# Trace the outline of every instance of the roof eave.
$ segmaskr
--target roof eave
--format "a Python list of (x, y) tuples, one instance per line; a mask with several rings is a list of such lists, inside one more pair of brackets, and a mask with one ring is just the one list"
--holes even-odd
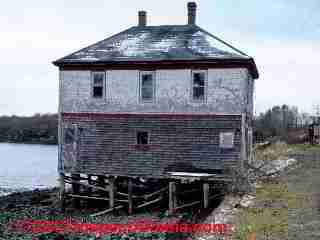
[(157, 65), (161, 66), (185, 63), (193, 64), (191, 63), (198, 64), (245, 64), (253, 78), (254, 79), (258, 79), (259, 75), (257, 67), (253, 58), (241, 58), (219, 59), (191, 59), (193, 60), (188, 59), (168, 60), (145, 60), (123, 61), (64, 61), (60, 59), (51, 63), (58, 67), (73, 66), (97, 66), (114, 65), (123, 66), (130, 65), (130, 66), (134, 65), (145, 66), (149, 64)]

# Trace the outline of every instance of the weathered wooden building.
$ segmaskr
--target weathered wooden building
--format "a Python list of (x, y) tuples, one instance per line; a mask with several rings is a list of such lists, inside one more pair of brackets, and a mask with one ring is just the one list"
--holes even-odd
[[(170, 200), (174, 199), (174, 182), (178, 179), (192, 178), (202, 181), (206, 190), (210, 181), (231, 178), (232, 172), (243, 169), (245, 162), (251, 159), (253, 103), (254, 80), (258, 78), (258, 72), (253, 58), (196, 25), (196, 4), (192, 2), (188, 4), (188, 24), (181, 25), (148, 26), (146, 12), (139, 11), (138, 25), (71, 54), (54, 62), (60, 69), (59, 128), (59, 171), (64, 182), (68, 178), (70, 183), (75, 183), (79, 174), (108, 178), (110, 207), (113, 208), (115, 199), (114, 187), (118, 178), (128, 179), (130, 187), (132, 179), (138, 178), (151, 179), (163, 179), (170, 182)], [(129, 209), (132, 209), (132, 200), (129, 195)], [(177, 207), (171, 202), (170, 209)], [(94, 188), (94, 183), (87, 186)], [(131, 195), (130, 188), (126, 194)], [(67, 176), (72, 173), (73, 178)]]

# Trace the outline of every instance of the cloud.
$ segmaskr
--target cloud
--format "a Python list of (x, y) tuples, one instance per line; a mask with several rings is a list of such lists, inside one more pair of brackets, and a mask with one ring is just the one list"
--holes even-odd
[[(12, 0), (4, 3), (0, 10), (1, 59), (0, 114), (32, 114), (36, 112), (57, 112), (58, 87), (58, 70), (50, 62), (137, 24), (137, 10), (148, 10), (148, 25), (181, 24), (186, 24), (186, 0), (168, 1), (170, 0), (154, 1), (141, 0), (133, 1), (124, 0), (112, 1), (78, 1), (74, 0), (66, 1), (44, 1), (38, 0), (22, 1)], [(257, 63), (261, 77), (256, 83), (256, 102), (257, 110), (261, 111), (275, 104), (285, 103), (298, 106), (305, 110), (311, 111), (312, 105), (320, 100), (318, 77), (318, 59), (320, 48), (318, 41), (320, 37), (320, 2), (316, 0), (282, 0), (260, 1), (253, 0), (243, 1), (226, 0), (222, 1), (199, 0), (197, 22), (201, 27), (231, 43), (236, 47), (254, 57)]]

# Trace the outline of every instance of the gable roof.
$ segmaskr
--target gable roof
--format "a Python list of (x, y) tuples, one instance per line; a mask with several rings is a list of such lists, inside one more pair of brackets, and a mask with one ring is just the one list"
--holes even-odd
[(256, 71), (256, 67), (252, 58), (213, 35), (195, 25), (186, 25), (143, 26), (137, 26), (133, 27), (78, 51), (58, 60), (53, 63), (58, 66), (73, 64), (116, 63), (123, 62), (137, 62), (141, 61), (148, 62), (171, 61), (184, 61), (213, 60), (220, 61), (224, 60), (237, 61), (249, 63), (253, 63)]

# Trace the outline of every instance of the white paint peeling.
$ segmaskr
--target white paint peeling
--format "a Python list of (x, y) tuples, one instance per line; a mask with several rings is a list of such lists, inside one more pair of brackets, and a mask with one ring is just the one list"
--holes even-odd
[(62, 107), (64, 112), (116, 112), (120, 111), (129, 112), (203, 112), (234, 113), (236, 114), (245, 112), (247, 107), (244, 97), (248, 95), (244, 92), (251, 90), (244, 87), (246, 80), (246, 75), (238, 74), (244, 70), (240, 68), (238, 69), (208, 69), (208, 81), (207, 102), (203, 103), (193, 102), (191, 98), (191, 69), (163, 70), (158, 70), (155, 72), (156, 80), (156, 99), (154, 103), (142, 104), (139, 101), (139, 70), (111, 70), (106, 72), (106, 98), (97, 100), (91, 97), (90, 71), (62, 71)]

